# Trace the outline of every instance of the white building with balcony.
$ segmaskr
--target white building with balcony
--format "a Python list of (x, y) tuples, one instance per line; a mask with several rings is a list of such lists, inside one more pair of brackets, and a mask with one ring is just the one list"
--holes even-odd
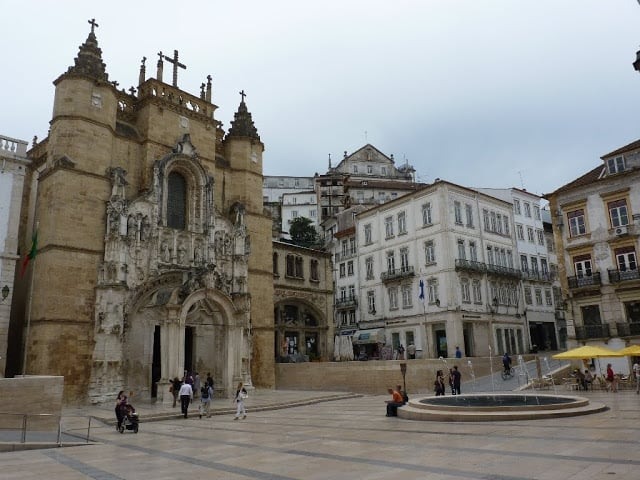
[(360, 315), (358, 337), (368, 330), (373, 336), (384, 330), (387, 344), (395, 351), (401, 343), (406, 348), (412, 341), (417, 349), (416, 356), (428, 358), (453, 357), (458, 345), (465, 356), (483, 356), (508, 352), (516, 354), (528, 351), (526, 329), (522, 303), (519, 295), (521, 274), (516, 263), (517, 246), (514, 236), (514, 219), (510, 203), (468, 188), (444, 181), (437, 181), (419, 190), (356, 215)]
[[(567, 303), (567, 328), (570, 345), (583, 344), (606, 345), (612, 349), (640, 341), (640, 276), (637, 262), (640, 234), (640, 140), (602, 156), (603, 163), (584, 175), (545, 196), (550, 202), (561, 283)], [(621, 361), (620, 366), (625, 369), (625, 363)]]
[(514, 231), (516, 239), (516, 258), (522, 273), (522, 289), (521, 294), (524, 301), (524, 308), (523, 313), (528, 329), (529, 343), (535, 350), (558, 350), (558, 337), (556, 323), (555, 307), (552, 288), (555, 275), (551, 267), (541, 212), (541, 197), (522, 189), (512, 188), (496, 189), (479, 187), (478, 191), (501, 199), (512, 204), (514, 220)]

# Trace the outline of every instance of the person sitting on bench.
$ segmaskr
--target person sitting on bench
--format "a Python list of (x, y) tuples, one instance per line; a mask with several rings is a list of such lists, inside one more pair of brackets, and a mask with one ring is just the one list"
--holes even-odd
[(387, 403), (386, 410), (386, 417), (393, 416), (397, 416), (397, 408), (404, 404), (402, 395), (396, 390), (389, 388), (388, 393), (392, 395), (392, 400), (385, 402)]

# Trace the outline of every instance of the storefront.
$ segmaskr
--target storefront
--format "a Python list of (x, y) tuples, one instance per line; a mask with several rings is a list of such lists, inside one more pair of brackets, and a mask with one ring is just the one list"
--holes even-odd
[(371, 359), (379, 359), (381, 354), (381, 349), (385, 344), (385, 328), (379, 328), (378, 329), (360, 330), (356, 331), (353, 337), (352, 341), (354, 348), (354, 358), (362, 360)]

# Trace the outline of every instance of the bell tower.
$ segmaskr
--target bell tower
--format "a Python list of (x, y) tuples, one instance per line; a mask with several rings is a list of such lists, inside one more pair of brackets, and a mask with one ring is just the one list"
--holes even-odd
[(29, 272), (33, 277), (30, 309), (26, 319), (25, 358), (24, 373), (65, 375), (65, 401), (83, 399), (91, 370), (91, 359), (93, 348), (93, 302), (96, 273), (104, 248), (105, 202), (109, 199), (110, 185), (104, 170), (111, 164), (117, 107), (117, 93), (115, 84), (110, 83), (95, 33), (98, 24), (92, 18), (91, 29), (71, 67), (54, 81), (55, 91), (53, 114), (48, 138), (39, 145), (46, 149), (44, 164), (39, 167), (33, 223), (38, 226), (38, 256)]
[(249, 270), (248, 291), (251, 296), (251, 327), (252, 355), (251, 371), (254, 384), (261, 387), (275, 387), (273, 311), (273, 282), (271, 228), (272, 220), (264, 211), (262, 194), (263, 174), (263, 155), (264, 147), (245, 102), (246, 93), (242, 89), (240, 104), (223, 142), (225, 157), (231, 166), (229, 176), (224, 178), (224, 203), (228, 208), (237, 203), (243, 204), (246, 210), (246, 223), (250, 240)]

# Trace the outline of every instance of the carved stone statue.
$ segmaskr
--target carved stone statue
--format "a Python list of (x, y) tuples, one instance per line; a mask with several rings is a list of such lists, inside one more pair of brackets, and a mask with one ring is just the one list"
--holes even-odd
[(169, 248), (167, 241), (163, 241), (161, 247), (161, 251), (160, 255), (163, 262), (168, 263), (170, 262), (171, 258), (171, 256)]
[(182, 243), (179, 245), (178, 252), (178, 263), (182, 265), (185, 264), (186, 258), (186, 249)]

